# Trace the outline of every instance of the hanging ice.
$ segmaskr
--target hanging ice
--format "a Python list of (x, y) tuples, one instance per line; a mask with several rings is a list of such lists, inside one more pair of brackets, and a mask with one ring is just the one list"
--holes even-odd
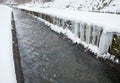
[(100, 42), (99, 45), (99, 53), (102, 54), (107, 53), (109, 48), (112, 43), (112, 39), (113, 33), (105, 33), (103, 32), (101, 36)]
[(74, 32), (75, 36), (79, 37), (79, 31), (80, 27), (79, 23), (75, 23), (74, 26)]
[(86, 25), (86, 34), (85, 32), (86, 36), (86, 43), (88, 44), (92, 43), (90, 42), (91, 36), (91, 28), (93, 28), (89, 25)]

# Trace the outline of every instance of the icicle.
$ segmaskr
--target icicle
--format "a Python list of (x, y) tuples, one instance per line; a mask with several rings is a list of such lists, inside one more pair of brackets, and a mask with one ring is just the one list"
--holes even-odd
[(65, 20), (62, 19), (62, 26), (64, 30), (66, 26)]
[(107, 53), (109, 49), (109, 47), (110, 47), (112, 43), (113, 33), (105, 33), (103, 32), (100, 39), (99, 48), (99, 53), (102, 54)]
[(55, 22), (56, 20), (56, 25), (59, 26), (59, 21), (57, 17), (56, 16)]
[(79, 37), (81, 40), (81, 21), (79, 24)]
[(55, 25), (57, 25), (57, 17), (53, 18), (55, 19)]
[(93, 39), (92, 35), (93, 29), (93, 25), (90, 25), (90, 30), (91, 28), (90, 33), (90, 40), (89, 44), (92, 44), (92, 39)]
[(62, 27), (62, 19), (59, 19), (59, 26)]
[(78, 38), (79, 34), (79, 25), (80, 27), (79, 23), (75, 23), (74, 26), (74, 32), (75, 36), (77, 36)]
[(86, 23), (84, 23), (83, 25), (84, 31), (83, 29), (84, 36), (84, 40), (82, 40), (86, 42)]
[(97, 33), (98, 35), (97, 31), (98, 33), (96, 26), (93, 26), (92, 37), (92, 44), (95, 45), (96, 45), (97, 37)]
[(103, 31), (104, 30), (100, 27), (98, 28), (97, 41), (96, 45), (99, 47), (100, 39), (101, 35)]
[(53, 19), (53, 24), (56, 24), (56, 21), (54, 16)]
[(90, 25), (86, 25), (86, 43), (90, 44), (91, 33), (91, 29)]
[(60, 28), (60, 20), (61, 19), (57, 18), (57, 24)]
[(72, 21), (70, 27), (71, 25), (71, 32), (74, 33), (74, 31), (75, 25), (74, 27), (75, 23), (76, 22)]
[(90, 38), (90, 40), (91, 44), (95, 45), (99, 47), (100, 38), (103, 30), (101, 29), (103, 28), (96, 26), (98, 25), (93, 25), (91, 29), (92, 33), (92, 38), (91, 36), (92, 39), (92, 43)]
[(80, 38), (83, 42), (84, 40), (84, 25), (81, 21), (80, 26)]

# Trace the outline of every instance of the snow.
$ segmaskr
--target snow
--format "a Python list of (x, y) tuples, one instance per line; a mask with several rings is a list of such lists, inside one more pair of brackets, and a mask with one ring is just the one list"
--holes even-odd
[(108, 6), (107, 6), (103, 9), (100, 11), (109, 12), (114, 12), (115, 13), (120, 12), (120, 0), (113, 0), (111, 4)]
[(120, 12), (120, 0), (53, 0), (49, 2), (44, 2), (46, 3), (41, 2), (41, 0), (32, 0), (32, 2), (27, 4), (27, 5), (36, 7), (47, 8), (49, 7), (50, 8), (67, 9), (66, 8), (68, 9), (77, 10), (92, 11), (102, 11), (105, 12), (103, 11), (109, 12), (107, 11), (111, 12), (115, 12), (113, 13)]
[[(99, 0), (64, 0), (66, 1), (58, 0), (54, 0), (56, 1), (45, 3), (37, 3), (37, 0), (35, 4), (30, 4), (30, 3), (23, 6), (23, 5), (18, 6), (18, 8), (42, 13), (48, 15), (52, 17), (56, 17), (65, 20), (63, 21), (67, 21), (69, 20), (74, 23), (73, 26), (74, 26), (74, 30), (70, 30), (67, 26), (64, 30), (63, 28), (56, 25), (54, 25), (42, 19), (39, 19), (45, 22), (46, 24), (51, 26), (50, 28), (56, 32), (58, 33), (62, 33), (66, 36), (73, 41), (73, 43), (81, 44), (87, 49), (85, 50), (89, 50), (97, 55), (97, 57), (101, 57), (105, 59), (109, 59), (118, 63), (119, 61), (117, 58), (116, 60), (114, 55), (110, 55), (108, 52), (109, 47), (112, 43), (112, 37), (114, 33), (120, 33), (120, 27), (119, 29), (120, 23), (120, 15), (114, 14), (103, 13), (89, 12), (88, 11), (88, 10), (92, 10), (91, 8), (94, 7), (94, 9), (97, 10), (97, 5), (99, 2), (99, 7), (101, 6), (102, 8), (103, 4), (107, 4), (105, 8), (100, 11), (107, 11), (110, 7), (108, 6), (114, 3), (112, 2), (114, 1), (110, 2), (112, 0), (103, 0), (105, 1)], [(92, 43), (88, 43), (90, 42), (90, 30), (92, 26), (93, 28), (92, 37)], [(82, 7), (81, 10), (87, 10), (87, 11), (82, 11), (78, 11), (78, 9), (76, 9), (80, 3), (82, 3)], [(77, 33), (79, 29), (78, 28), (78, 23), (82, 24), (83, 25), (79, 25), (81, 30), (80, 31), (80, 38), (79, 38)], [(99, 40), (97, 40), (98, 45), (99, 44), (99, 48), (97, 45), (95, 45), (96, 36), (97, 38), (98, 39), (100, 39), (100, 43), (99, 42)], [(87, 33), (84, 33), (84, 26), (86, 26)], [(84, 41), (84, 34), (86, 34), (86, 41)], [(101, 28), (103, 31), (100, 37), (100, 32)], [(69, 4), (70, 4), (69, 8), (65, 7)], [(74, 7), (72, 10), (71, 7)], [(117, 6), (113, 7), (116, 8)], [(109, 8), (108, 9), (104, 9), (107, 8)], [(86, 23), (87, 25), (87, 26), (85, 25)], [(116, 2), (115, 5), (117, 4)], [(111, 9), (113, 9), (112, 7)], [(95, 8), (96, 6), (96, 9)]]
[(107, 53), (109, 49), (109, 45), (110, 47), (112, 43), (112, 37), (113, 33), (103, 33), (101, 36), (100, 44), (100, 48), (99, 46), (100, 52), (99, 50), (100, 54)]
[(13, 58), (12, 41), (11, 26), (11, 8), (8, 7), (3, 5), (0, 5), (0, 40), (1, 38), (0, 43), (0, 83), (17, 83), (16, 78), (14, 64)]
[[(17, 7), (19, 8), (29, 10), (42, 13), (49, 15), (53, 17), (55, 17), (66, 20), (70, 20), (75, 23), (74, 24), (75, 29), (73, 30), (76, 30), (73, 32), (69, 29), (66, 27), (65, 29), (61, 28), (58, 27), (60, 26), (54, 25), (52, 24), (47, 22), (46, 24), (51, 25), (51, 29), (58, 33), (62, 33), (64, 34), (75, 43), (82, 44), (85, 48), (90, 50), (90, 51), (94, 53), (98, 56), (100, 56), (98, 57), (105, 56), (102, 58), (108, 58), (113, 61), (114, 61), (114, 58), (108, 57), (111, 55), (107, 54), (110, 44), (111, 46), (112, 41), (112, 37), (113, 33), (120, 33), (120, 27), (119, 29), (120, 23), (119, 24), (120, 20), (120, 16), (119, 15), (111, 14), (99, 13), (83, 11), (79, 11), (67, 9), (59, 9), (59, 10), (56, 8), (41, 8), (35, 7), (21, 6)], [(84, 25), (86, 24), (88, 25), (87, 28), (87, 33), (83, 33), (82, 32), (84, 32), (84, 30), (82, 30), (82, 28), (80, 28), (81, 30), (81, 35), (80, 39), (76, 33), (78, 32), (74, 32), (77, 31), (77, 26), (79, 26), (75, 24), (79, 23), (82, 23), (81, 27), (84, 29)], [(102, 27), (103, 31), (103, 32), (101, 36), (99, 46), (101, 47), (99, 47), (95, 45), (94, 46), (95, 38), (98, 34), (98, 38), (97, 36), (98, 39), (100, 34), (99, 31)], [(92, 44), (88, 42), (90, 41), (90, 39), (89, 35), (90, 27), (94, 27), (95, 30), (94, 31), (92, 34), (93, 36)], [(83, 36), (82, 38), (82, 34), (84, 37), (84, 34), (88, 35), (85, 37), (87, 37), (87, 41), (85, 43)], [(97, 30), (97, 32), (95, 28), (99, 28)], [(114, 62), (118, 62), (120, 61), (116, 61)], [(45, 20), (44, 21), (45, 23)]]
[[(85, 51), (89, 50), (95, 54), (96, 55), (98, 56), (96, 57), (100, 57), (104, 59), (109, 59), (115, 62), (115, 63), (119, 63), (119, 60), (114, 58), (116, 57), (114, 55), (110, 55), (109, 53), (104, 54), (100, 54), (99, 52), (99, 48), (96, 46), (91, 44), (87, 44), (87, 43), (83, 41), (71, 32), (67, 27), (64, 29), (63, 28), (56, 25), (50, 23), (45, 20), (35, 16), (36, 18), (42, 21), (47, 25), (50, 26), (51, 30), (52, 30), (58, 33), (63, 33), (67, 38), (71, 39), (73, 43), (81, 44), (86, 48)], [(102, 44), (102, 43), (101, 42), (101, 44)]]
[(111, 14), (99, 13), (83, 11), (72, 10), (66, 9), (59, 9), (59, 10), (56, 8), (41, 8), (31, 7), (23, 6), (19, 6), (19, 8), (24, 9), (30, 10), (34, 11), (39, 12), (53, 16), (55, 16), (59, 18), (61, 18), (67, 20), (72, 20), (78, 22), (82, 22), (92, 25), (96, 25), (101, 26), (104, 30), (104, 32), (119, 32), (120, 34), (120, 27), (119, 29), (120, 23), (120, 15)]
[[(107, 52), (108, 48), (107, 49), (108, 46), (106, 45), (110, 45), (111, 42), (108, 40), (112, 40), (109, 38), (113, 38), (111, 36), (111, 34), (107, 34), (110, 36), (106, 37), (108, 36), (103, 36), (101, 40), (101, 47), (103, 48), (99, 48), (96, 46), (91, 44), (87, 44), (86, 42), (80, 40), (82, 39), (79, 38), (70, 31), (67, 27), (64, 29), (63, 28), (56, 25), (54, 25), (50, 23), (45, 20), (35, 16), (37, 18), (42, 21), (47, 25), (50, 26), (51, 30), (52, 30), (58, 33), (63, 33), (65, 36), (73, 41), (73, 43), (81, 44), (86, 48), (85, 51), (89, 50), (96, 55), (98, 56), (96, 56), (97, 58), (100, 57), (106, 60), (107, 59), (108, 59), (116, 63), (119, 63), (119, 61), (116, 57), (115, 59), (115, 55), (112, 55)], [(105, 49), (106, 53), (104, 53), (100, 54), (100, 50), (102, 50), (102, 53)], [(103, 40), (107, 38), (107, 41), (103, 41)], [(104, 45), (106, 46), (103, 46)]]

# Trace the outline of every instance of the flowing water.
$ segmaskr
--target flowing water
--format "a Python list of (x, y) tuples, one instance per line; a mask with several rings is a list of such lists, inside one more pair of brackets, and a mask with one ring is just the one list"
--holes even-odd
[(20, 11), (14, 10), (13, 12), (15, 17), (15, 21), (17, 33), (19, 47), (21, 60), (22, 67), (25, 80), (25, 83), (120, 83), (120, 79), (119, 81), (120, 76), (120, 72), (116, 71), (116, 70), (109, 67), (91, 57), (92, 56), (84, 52), (80, 49), (69, 43), (58, 34), (50, 30), (48, 26), (47, 26), (42, 22), (30, 15)]

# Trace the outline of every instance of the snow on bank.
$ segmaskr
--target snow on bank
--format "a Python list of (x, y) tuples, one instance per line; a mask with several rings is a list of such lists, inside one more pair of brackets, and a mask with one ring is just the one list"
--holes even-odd
[(19, 6), (18, 8), (30, 10), (34, 11), (39, 12), (53, 16), (55, 16), (59, 18), (61, 18), (65, 20), (72, 20), (78, 22), (82, 22), (92, 25), (96, 25), (101, 26), (104, 30), (104, 32), (119, 32), (120, 34), (120, 27), (119, 29), (120, 23), (120, 15), (111, 14), (99, 13), (83, 11), (79, 11), (73, 10), (64, 9), (48, 8), (41, 8), (31, 7), (23, 6)]
[(0, 43), (0, 83), (17, 83), (16, 78), (14, 65), (12, 49), (12, 41), (11, 26), (11, 8), (8, 7), (3, 5), (0, 5), (0, 40), (1, 38)]
[(55, 31), (55, 32), (64, 34), (67, 38), (71, 39), (73, 43), (81, 44), (82, 45), (86, 48), (85, 51), (89, 50), (96, 55), (97, 55), (96, 58), (98, 58), (99, 57), (104, 59), (104, 60), (108, 59), (116, 63), (119, 63), (119, 61), (116, 57), (115, 59), (115, 55), (112, 55), (108, 53), (104, 54), (100, 55), (102, 54), (99, 54), (99, 48), (97, 46), (90, 44), (86, 44), (86, 42), (82, 41), (81, 40), (81, 39), (76, 36), (67, 28), (63, 29), (63, 28), (56, 25), (50, 23), (45, 20), (35, 16), (36, 18), (42, 21), (47, 25), (50, 26), (51, 30)]

